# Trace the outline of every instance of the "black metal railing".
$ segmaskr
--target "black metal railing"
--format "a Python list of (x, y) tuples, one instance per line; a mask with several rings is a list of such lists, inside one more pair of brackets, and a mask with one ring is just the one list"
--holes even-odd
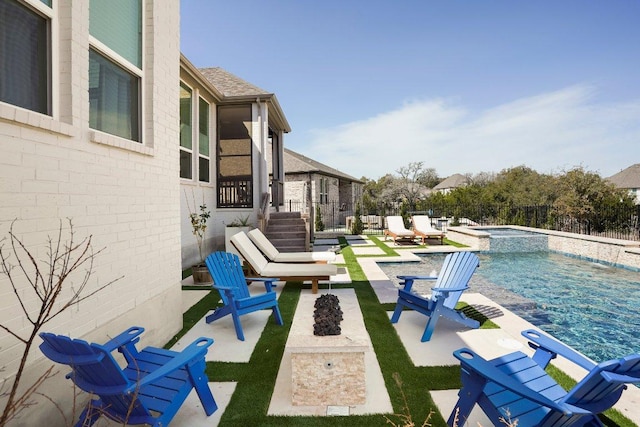
[[(402, 215), (408, 227), (410, 217), (415, 214), (423, 214), (431, 216), (433, 225), (440, 228), (456, 225), (519, 225), (537, 228), (627, 240), (640, 241), (640, 205), (632, 206), (610, 206), (601, 210), (580, 216), (564, 214), (557, 208), (551, 205), (518, 206), (494, 204), (445, 205), (421, 206), (422, 210), (411, 211), (399, 206), (381, 204), (361, 210), (360, 217), (363, 223), (365, 233), (374, 234), (382, 234), (384, 229), (384, 217), (391, 215)], [(332, 231), (350, 234), (355, 215), (356, 207), (350, 203), (331, 201), (327, 203), (312, 203), (310, 207), (300, 202), (287, 200), (280, 210), (304, 212), (309, 214), (316, 231)]]
[(219, 177), (217, 182), (218, 184), (218, 207), (229, 208), (227, 207), (248, 208), (252, 207), (253, 193), (251, 176), (244, 177), (233, 177), (223, 179)]

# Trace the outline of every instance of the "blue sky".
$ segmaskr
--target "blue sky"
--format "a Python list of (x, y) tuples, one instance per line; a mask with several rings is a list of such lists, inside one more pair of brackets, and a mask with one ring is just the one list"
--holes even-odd
[(285, 138), (285, 146), (358, 178), (376, 179), (412, 162), (421, 161), (444, 178), (455, 173), (495, 172), (523, 164), (542, 173), (558, 173), (579, 166), (607, 177), (640, 161), (640, 1), (634, 0), (438, 0), (340, 0), (235, 0), (231, 1), (181, 0), (181, 50), (196, 67), (221, 67), (267, 91), (275, 93), (293, 130)]

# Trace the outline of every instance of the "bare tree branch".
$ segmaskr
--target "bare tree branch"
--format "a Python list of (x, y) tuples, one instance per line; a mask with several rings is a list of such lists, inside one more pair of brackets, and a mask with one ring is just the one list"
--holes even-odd
[[(47, 380), (53, 376), (51, 367), (20, 394), (18, 394), (18, 387), (25, 369), (28, 355), (41, 328), (48, 322), (69, 308), (92, 296), (123, 277), (112, 280), (87, 293), (84, 292), (93, 272), (95, 257), (104, 250), (93, 251), (91, 235), (76, 243), (72, 221), (69, 218), (68, 237), (64, 237), (64, 226), (60, 220), (57, 238), (48, 237), (47, 259), (39, 262), (22, 240), (14, 232), (15, 219), (11, 224), (9, 232), (10, 250), (6, 249), (4, 245), (0, 245), (0, 272), (7, 276), (21, 310), (32, 326), (31, 330), (24, 335), (5, 324), (0, 323), (0, 328), (24, 344), (24, 349), (17, 372), (10, 387), (0, 395), (8, 397), (6, 405), (0, 417), (0, 426), (4, 425), (23, 410), (35, 404), (31, 399), (38, 394), (37, 389)], [(29, 296), (20, 293), (30, 289), (41, 304), (37, 310), (30, 310), (24, 302), (29, 300)], [(66, 283), (82, 268), (86, 268), (77, 287)], [(64, 300), (67, 287), (72, 293)], [(22, 275), (14, 275), (15, 271), (19, 271)], [(21, 287), (20, 282), (28, 285)], [(6, 381), (0, 387), (4, 389)]]

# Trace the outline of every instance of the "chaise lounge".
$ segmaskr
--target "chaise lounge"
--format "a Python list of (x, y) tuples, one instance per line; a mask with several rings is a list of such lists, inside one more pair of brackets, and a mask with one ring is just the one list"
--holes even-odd
[(413, 231), (409, 230), (405, 227), (404, 222), (402, 216), (386, 216), (387, 227), (384, 231), (385, 241), (388, 236), (392, 237), (395, 245), (398, 239), (406, 239), (413, 240), (416, 236)]
[(240, 232), (231, 237), (230, 241), (257, 275), (261, 277), (277, 277), (283, 280), (311, 281), (313, 294), (318, 293), (318, 280), (329, 280), (330, 277), (337, 274), (337, 266), (333, 264), (299, 263), (282, 263), (269, 261), (254, 244), (244, 232)]
[(425, 240), (429, 238), (436, 238), (440, 239), (440, 243), (443, 244), (444, 232), (435, 228), (431, 225), (431, 221), (428, 215), (415, 215), (412, 217), (413, 231), (418, 237), (421, 237), (422, 242), (420, 243), (425, 244)]
[(271, 261), (281, 263), (325, 263), (335, 261), (336, 257), (335, 253), (327, 251), (323, 252), (279, 252), (278, 250), (260, 230), (256, 228), (248, 232), (247, 235), (259, 250)]

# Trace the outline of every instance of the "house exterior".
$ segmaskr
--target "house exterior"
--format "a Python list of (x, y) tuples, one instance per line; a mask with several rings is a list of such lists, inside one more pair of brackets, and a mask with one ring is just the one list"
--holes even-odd
[(190, 211), (199, 213), (199, 206), (204, 203), (211, 214), (204, 242), (204, 254), (224, 248), (225, 226), (240, 218), (248, 218), (250, 225), (257, 226), (260, 217), (268, 217), (271, 208), (268, 203), (272, 188), (280, 189), (284, 180), (283, 151), (284, 136), (291, 130), (275, 95), (253, 85), (221, 68), (197, 68), (183, 55), (180, 59), (180, 217), (182, 256), (182, 265), (185, 269), (200, 261), (198, 249), (189, 218)]
[(640, 205), (640, 163), (636, 163), (606, 179), (618, 188), (627, 190), (631, 196), (635, 198), (635, 203)]
[[(224, 247), (224, 226), (240, 216), (255, 224), (259, 216), (268, 217), (270, 193), (275, 193), (275, 204), (282, 199), (284, 178), (283, 143), (290, 128), (275, 96), (219, 68), (199, 70), (179, 53), (179, 1), (123, 0), (72, 2), (68, 0), (0, 0), (0, 132), (0, 239), (7, 235), (13, 223), (13, 232), (39, 257), (45, 258), (48, 237), (56, 238), (61, 224), (68, 230), (67, 217), (73, 223), (76, 242), (90, 236), (97, 255), (84, 293), (89, 294), (112, 280), (119, 279), (45, 325), (45, 330), (101, 343), (133, 325), (145, 327), (144, 345), (162, 346), (182, 328), (181, 270), (200, 260), (188, 213), (204, 204), (211, 214), (204, 242), (204, 254)], [(37, 389), (47, 397), (25, 411), (16, 425), (64, 424), (59, 408), (71, 416), (74, 389), (72, 383), (59, 374)], [(6, 275), (0, 273), (0, 324), (25, 337), (32, 331)], [(15, 337), (0, 333), (0, 368), (11, 385), (24, 347)], [(30, 385), (53, 364), (37, 350), (38, 341), (32, 349), (21, 385)], [(16, 291), (30, 303), (37, 299), (26, 278), (21, 276), (15, 279)], [(82, 277), (69, 277), (66, 289), (77, 286)]]
[(298, 211), (308, 214), (313, 218), (315, 206), (319, 207), (325, 227), (334, 227), (340, 224), (345, 224), (346, 216), (352, 215), (356, 203), (360, 202), (362, 197), (364, 182), (354, 177), (291, 150), (284, 148), (285, 181), (284, 186), (284, 210)]
[(455, 174), (450, 176), (441, 182), (433, 188), (433, 191), (437, 191), (443, 194), (447, 194), (456, 188), (470, 184), (468, 178), (460, 174)]

